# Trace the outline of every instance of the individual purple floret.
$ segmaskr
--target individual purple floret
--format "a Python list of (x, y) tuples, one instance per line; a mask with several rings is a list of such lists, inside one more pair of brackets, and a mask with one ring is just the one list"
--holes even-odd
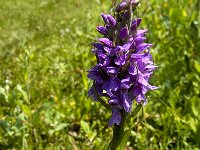
[(112, 110), (112, 116), (109, 122), (109, 126), (115, 124), (119, 125), (121, 121), (121, 114), (124, 109), (127, 113), (131, 113), (134, 98), (138, 104), (146, 104), (147, 102), (145, 95), (149, 90), (154, 90), (158, 88), (147, 83), (156, 67), (152, 61), (152, 57), (150, 53), (150, 48), (153, 45), (149, 43), (145, 43), (147, 30), (138, 30), (138, 27), (143, 19), (137, 18), (131, 21), (131, 12), (131, 8), (135, 8), (138, 4), (138, 0), (124, 0), (117, 6), (115, 12), (115, 17), (108, 14), (101, 14), (105, 24), (97, 27), (97, 31), (103, 35), (103, 37), (98, 39), (98, 42), (92, 44), (94, 48), (92, 51), (96, 56), (97, 60), (97, 64), (89, 71), (88, 76), (93, 81), (93, 85), (89, 91), (89, 96), (92, 96), (93, 100), (98, 100), (97, 96), (101, 97), (104, 96), (108, 97), (108, 103)]

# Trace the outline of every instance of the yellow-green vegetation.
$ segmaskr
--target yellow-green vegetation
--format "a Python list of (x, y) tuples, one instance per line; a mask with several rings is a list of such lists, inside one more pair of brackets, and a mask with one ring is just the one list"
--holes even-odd
[[(95, 29), (97, 25), (101, 25), (102, 21), (100, 16), (100, 12), (109, 13), (112, 2), (107, 0), (1, 0), (0, 3), (0, 150), (13, 149), (35, 150), (74, 149), (106, 149), (112, 137), (112, 129), (108, 127), (108, 121), (111, 114), (98, 103), (87, 97), (87, 91), (91, 84), (87, 77), (87, 70), (95, 64), (96, 59), (91, 53), (91, 47), (90, 43), (95, 41), (100, 35)], [(137, 124), (132, 131), (127, 146), (131, 149), (147, 150), (184, 149), (189, 150), (200, 149), (200, 73), (200, 0), (180, 0), (176, 1), (172, 0), (142, 0), (136, 15), (143, 18), (140, 28), (149, 28), (148, 38), (149, 42), (154, 44), (151, 51), (155, 57), (154, 62), (159, 66), (152, 78), (151, 82), (155, 85), (159, 87), (159, 89), (148, 94), (148, 99), (149, 103), (143, 108), (143, 116), (140, 112), (138, 117), (132, 120), (131, 126)]]

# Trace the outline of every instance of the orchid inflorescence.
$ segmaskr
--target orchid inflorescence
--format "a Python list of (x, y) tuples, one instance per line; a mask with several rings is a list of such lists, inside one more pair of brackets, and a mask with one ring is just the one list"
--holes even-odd
[(153, 44), (145, 43), (147, 30), (143, 30), (137, 29), (143, 19), (137, 18), (132, 21), (131, 17), (132, 12), (137, 6), (139, 2), (136, 0), (123, 0), (115, 9), (114, 16), (107, 14), (101, 14), (105, 24), (104, 26), (98, 26), (97, 31), (105, 37), (98, 39), (98, 42), (92, 43), (94, 48), (92, 51), (95, 55), (97, 60), (97, 64), (90, 70), (88, 72), (88, 77), (93, 80), (93, 85), (88, 92), (91, 97), (95, 100), (99, 101), (100, 97), (108, 97), (108, 102), (106, 102), (112, 110), (112, 116), (109, 122), (109, 127), (115, 124), (119, 125), (122, 118), (121, 114), (123, 109), (124, 111), (131, 114), (133, 101), (135, 99), (138, 104), (146, 104), (147, 102), (145, 95), (149, 90), (155, 90), (157, 87), (149, 84), (148, 82), (153, 72), (156, 68), (155, 64), (151, 61), (152, 57), (150, 53), (150, 48)]

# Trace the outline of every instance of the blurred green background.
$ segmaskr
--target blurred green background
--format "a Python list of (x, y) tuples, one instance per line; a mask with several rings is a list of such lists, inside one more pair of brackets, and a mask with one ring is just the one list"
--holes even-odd
[[(0, 150), (12, 149), (13, 150), (44, 150), (93, 149), (98, 150), (105, 149), (108, 145), (112, 135), (112, 128), (108, 128), (108, 123), (111, 113), (106, 110), (98, 103), (87, 97), (87, 92), (92, 82), (87, 79), (87, 72), (96, 62), (95, 58), (90, 51), (92, 48), (90, 43), (102, 36), (96, 32), (96, 26), (103, 24), (100, 15), (101, 12), (110, 13), (111, 0), (15, 0), (1, 0), (0, 3)], [(154, 47), (150, 50), (154, 57), (155, 64), (159, 66), (152, 78), (151, 83), (159, 87), (159, 90), (148, 93), (148, 99), (149, 103), (143, 108), (144, 113), (143, 120), (139, 125), (134, 128), (127, 144), (127, 149), (150, 150), (164, 150), (168, 149), (191, 150), (196, 150), (200, 149), (200, 32), (200, 0), (142, 0), (137, 10), (137, 17), (144, 18), (140, 27), (149, 30), (147, 41), (153, 43)], [(137, 119), (132, 122), (133, 125), (141, 115), (140, 113)]]

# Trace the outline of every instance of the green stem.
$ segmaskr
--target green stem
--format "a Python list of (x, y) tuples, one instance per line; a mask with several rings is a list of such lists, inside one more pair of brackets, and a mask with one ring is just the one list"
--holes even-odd
[(113, 131), (113, 135), (110, 147), (110, 150), (116, 150), (123, 138), (124, 132), (125, 123), (126, 117), (126, 112), (123, 110), (121, 111), (122, 119), (119, 125), (117, 125), (115, 124)]

